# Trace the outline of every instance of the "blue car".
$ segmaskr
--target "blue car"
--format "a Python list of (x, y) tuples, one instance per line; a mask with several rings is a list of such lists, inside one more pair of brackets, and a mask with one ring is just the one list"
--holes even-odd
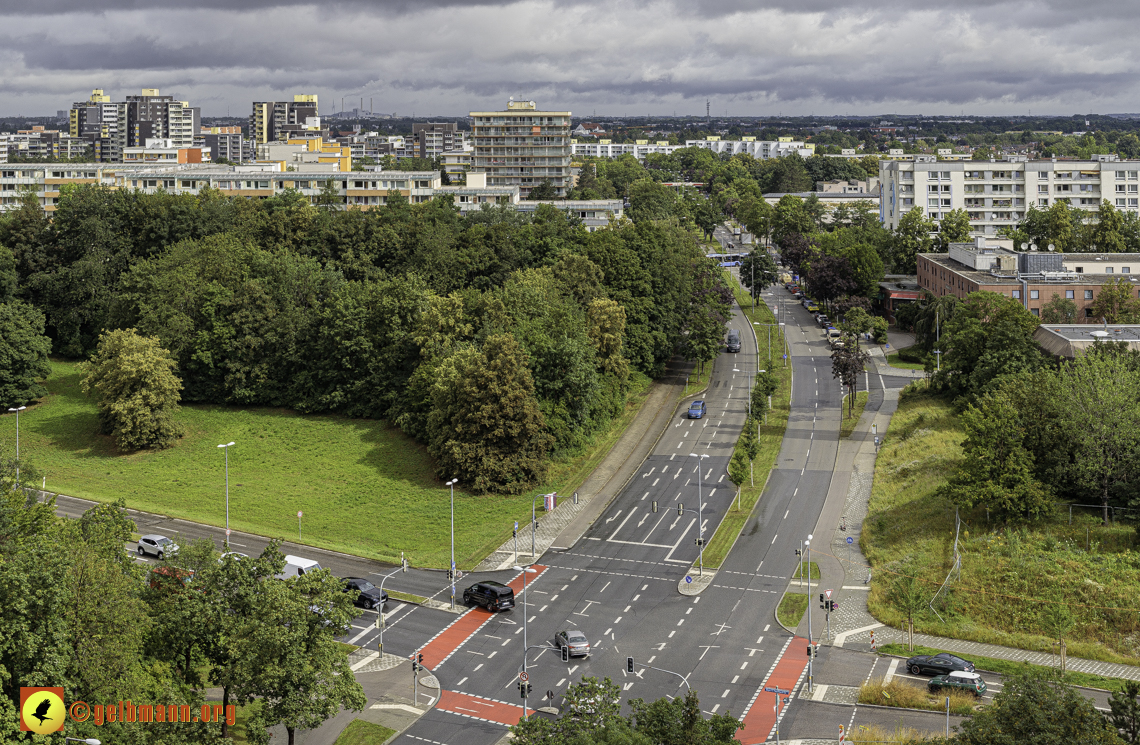
[(693, 419), (702, 419), (706, 412), (706, 404), (702, 399), (691, 403), (688, 412), (688, 418)]

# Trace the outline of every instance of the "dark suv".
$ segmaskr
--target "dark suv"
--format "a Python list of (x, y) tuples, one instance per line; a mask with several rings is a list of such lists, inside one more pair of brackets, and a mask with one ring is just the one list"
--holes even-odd
[(477, 605), (485, 608), (489, 611), (506, 610), (514, 607), (514, 591), (506, 585), (493, 581), (483, 581), (474, 584), (464, 590), (463, 601), (465, 605)]
[(726, 351), (734, 353), (740, 352), (741, 348), (740, 331), (735, 329), (732, 329), (728, 331), (726, 343)]

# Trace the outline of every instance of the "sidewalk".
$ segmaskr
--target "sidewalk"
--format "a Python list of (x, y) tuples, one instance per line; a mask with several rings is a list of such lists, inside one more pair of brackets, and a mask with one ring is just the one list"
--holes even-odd
[(538, 512), (537, 517), (539, 526), (534, 536), (534, 550), (532, 555), (530, 526), (520, 521), (517, 543), (519, 555), (515, 555), (515, 539), (509, 539), (475, 567), (474, 571), (492, 571), (504, 569), (520, 560), (531, 563), (552, 547), (569, 548), (579, 539), (634, 474), (651, 451), (672, 417), (694, 363), (674, 360), (669, 363), (666, 375), (654, 384), (636, 417), (595, 470), (587, 478), (578, 491), (578, 504), (574, 503), (573, 495), (560, 495), (560, 503), (552, 513)]
[[(861, 530), (872, 488), (876, 453), (870, 426), (875, 423), (881, 437), (898, 405), (899, 389), (888, 389), (880, 406), (873, 412), (870, 403), (851, 438), (841, 441), (832, 491), (837, 491), (841, 464), (850, 458), (851, 465), (846, 481), (846, 495), (839, 519), (824, 523), (823, 517), (834, 515), (826, 506), (815, 534), (821, 538), (829, 536), (828, 548), (812, 555), (821, 570), (821, 579), (808, 600), (818, 606), (817, 593), (831, 587), (840, 606), (831, 619), (833, 646), (864, 650), (870, 650), (870, 632), (874, 629), (876, 646), (891, 642), (906, 643), (906, 631), (884, 626), (869, 613), (867, 606), (870, 585), (864, 583), (872, 573), (859, 547)], [(966, 656), (976, 655), (1049, 666), (1055, 663), (1051, 654), (916, 633), (913, 638), (916, 644), (955, 652)], [(1095, 661), (1069, 657), (1067, 663), (1069, 670), (1140, 681), (1140, 666)], [(824, 614), (813, 610), (813, 628), (816, 639), (826, 640), (823, 623)], [(798, 632), (806, 635), (806, 616)], [(797, 591), (798, 585), (792, 581), (787, 589)], [(828, 508), (833, 495), (829, 490)]]

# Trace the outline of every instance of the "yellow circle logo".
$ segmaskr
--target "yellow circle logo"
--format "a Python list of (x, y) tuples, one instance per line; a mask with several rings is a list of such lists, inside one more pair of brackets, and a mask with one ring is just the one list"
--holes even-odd
[(21, 711), (22, 724), (30, 731), (40, 734), (48, 734), (61, 730), (65, 722), (66, 709), (61, 695), (52, 689), (39, 689), (27, 697), (22, 704)]

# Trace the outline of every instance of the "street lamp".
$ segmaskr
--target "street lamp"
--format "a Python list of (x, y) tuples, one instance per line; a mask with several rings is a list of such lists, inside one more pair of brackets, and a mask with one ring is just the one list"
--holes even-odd
[[(527, 651), (528, 647), (527, 642), (527, 583), (526, 574), (538, 572), (533, 568), (517, 565), (512, 568), (522, 573), (523, 580), (524, 636), (524, 648), (523, 673), (527, 672)], [(524, 694), (524, 720), (527, 720), (527, 700)]]
[(698, 455), (694, 453), (690, 453), (690, 457), (694, 457), (698, 459), (698, 501), (699, 505), (698, 510), (698, 525), (699, 535), (698, 539), (699, 547), (699, 575), (703, 577), (703, 548), (704, 544), (703, 537), (703, 504), (702, 487), (701, 460), (711, 457), (707, 454)]
[(543, 494), (539, 494), (534, 497), (532, 501), (532, 549), (531, 556), (533, 561), (536, 557), (536, 543), (535, 538), (537, 525), (536, 510), (536, 504), (538, 496), (548, 496)]
[(812, 643), (811, 596), (812, 591), (810, 580), (810, 542), (813, 536), (810, 533), (804, 542), (806, 557), (806, 565), (808, 585), (808, 618), (809, 622), (808, 635), (809, 648), (813, 650), (813, 654), (809, 659), (809, 669), (808, 674), (809, 686), (809, 690), (813, 690), (813, 668), (812, 664), (814, 655), (814, 648)]
[(784, 340), (784, 346), (785, 350), (784, 355), (784, 366), (787, 367), (788, 345), (785, 328), (786, 324), (784, 322), (780, 322), (779, 325), (781, 327), (780, 330)]
[(91, 738), (83, 739), (77, 738), (65, 737), (65, 742), (71, 742), (84, 743), (87, 745), (101, 745), (101, 741), (97, 739)]
[(19, 486), (19, 412), (25, 410), (27, 406), (20, 406), (16, 408), (8, 408), (8, 413), (15, 412), (16, 414), (16, 481), (16, 485)]
[(455, 584), (456, 566), (454, 548), (454, 485), (459, 481), (456, 477), (444, 484), (450, 488), (451, 536), (451, 568), (450, 572), (451, 584), (451, 606), (454, 611), (455, 608), (455, 599), (456, 593)]
[(228, 467), (228, 451), (229, 447), (234, 446), (235, 442), (232, 441), (226, 444), (221, 444), (216, 447), (225, 449), (225, 475), (226, 519), (226, 545), (228, 550), (228, 544), (230, 533), (229, 506), (229, 490)]

